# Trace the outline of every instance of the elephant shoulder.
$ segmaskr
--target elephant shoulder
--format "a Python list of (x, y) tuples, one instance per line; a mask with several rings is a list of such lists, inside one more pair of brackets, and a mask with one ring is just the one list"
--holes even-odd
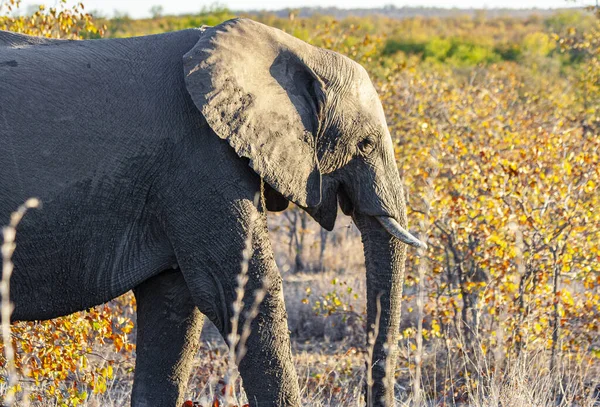
[(0, 30), (0, 47), (17, 48), (22, 48), (30, 46), (41, 45), (48, 45), (52, 44), (69, 42), (64, 40), (52, 39), (27, 35), (23, 34)]

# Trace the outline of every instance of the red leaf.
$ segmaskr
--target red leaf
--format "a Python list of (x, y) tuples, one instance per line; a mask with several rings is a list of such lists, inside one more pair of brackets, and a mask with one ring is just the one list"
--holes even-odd
[(183, 403), (183, 407), (194, 407), (194, 405), (193, 401), (189, 400), (188, 400)]

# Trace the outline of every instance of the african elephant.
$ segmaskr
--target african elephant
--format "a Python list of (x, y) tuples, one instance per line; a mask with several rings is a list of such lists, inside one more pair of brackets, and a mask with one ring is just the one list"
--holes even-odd
[(363, 67), (338, 53), (313, 47), (283, 32), (247, 19), (235, 19), (216, 26), (135, 38), (80, 41), (50, 40), (0, 31), (0, 220), (7, 221), (10, 212), (28, 197), (39, 197), (44, 208), (29, 212), (19, 227), (11, 296), (15, 304), (13, 320), (42, 320), (64, 315), (108, 301), (132, 289), (138, 302), (138, 349), (132, 397), (133, 406), (174, 406), (181, 402), (204, 314), (226, 335), (231, 328), (232, 304), (245, 246), (249, 246), (246, 305), (252, 304), (255, 291), (267, 281), (265, 296), (246, 343), (247, 353), (238, 366), (251, 406), (299, 406), (298, 381), (292, 361), (281, 279), (274, 261), (266, 224), (266, 210), (284, 210), (289, 200), (305, 210), (328, 231), (334, 226), (338, 205), (354, 219), (361, 232), (366, 256), (368, 327), (378, 326), (372, 359), (373, 405), (393, 405), (393, 375), (385, 377), (386, 368), (393, 373), (406, 245), (424, 245), (406, 230), (405, 204), (392, 143), (380, 101)]

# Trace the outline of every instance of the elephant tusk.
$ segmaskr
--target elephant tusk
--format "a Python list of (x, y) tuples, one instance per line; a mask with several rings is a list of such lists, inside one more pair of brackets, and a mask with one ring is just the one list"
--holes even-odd
[(409, 232), (405, 229), (393, 218), (385, 216), (375, 216), (376, 218), (386, 230), (388, 232), (393, 236), (397, 238), (403, 242), (412, 246), (419, 248), (427, 249), (427, 245), (415, 237)]

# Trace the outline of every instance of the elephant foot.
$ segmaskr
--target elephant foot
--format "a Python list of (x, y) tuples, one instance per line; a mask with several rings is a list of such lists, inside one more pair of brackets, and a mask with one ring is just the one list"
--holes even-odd
[(168, 270), (146, 281), (134, 289), (137, 305), (137, 351), (131, 405), (135, 407), (171, 407), (183, 405), (184, 396), (193, 360), (198, 347), (204, 317), (195, 305), (180, 270)]

